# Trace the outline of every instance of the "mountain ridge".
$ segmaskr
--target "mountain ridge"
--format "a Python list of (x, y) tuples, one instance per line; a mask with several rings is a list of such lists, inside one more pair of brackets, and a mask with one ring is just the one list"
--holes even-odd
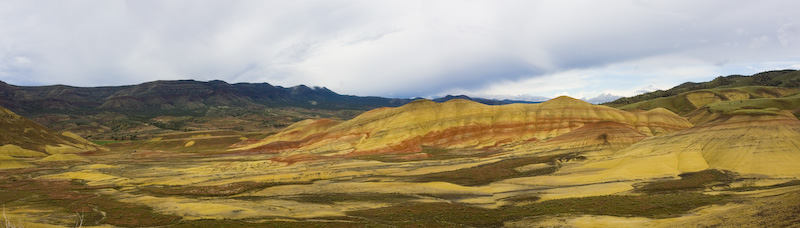
[(720, 88), (729, 88), (747, 86), (769, 86), (789, 88), (796, 88), (800, 87), (800, 71), (789, 69), (777, 70), (760, 72), (749, 76), (741, 75), (720, 76), (708, 82), (686, 82), (666, 90), (657, 90), (652, 92), (648, 92), (630, 97), (623, 97), (610, 102), (602, 103), (606, 105), (617, 107), (652, 99), (677, 95), (686, 92), (705, 89)]
[[(407, 99), (366, 96), (342, 95), (323, 87), (310, 87), (303, 85), (291, 87), (274, 86), (268, 83), (229, 83), (219, 80), (204, 81), (186, 80), (160, 80), (134, 85), (94, 87), (79, 87), (63, 85), (35, 86), (18, 86), (0, 82), (0, 105), (58, 131), (71, 131), (85, 137), (92, 136), (96, 139), (126, 139), (147, 137), (170, 131), (203, 130), (224, 130), (257, 131), (282, 128), (296, 121), (308, 118), (323, 118), (348, 119), (362, 112), (381, 107), (397, 107), (421, 98)], [(517, 102), (475, 98), (459, 95), (433, 99), (439, 103), (455, 98), (469, 99), (487, 104), (500, 105)]]
[[(312, 88), (302, 85), (287, 88), (266, 83), (239, 83), (231, 84), (218, 80), (214, 80), (205, 82), (192, 80), (160, 80), (134, 85), (94, 87), (78, 87), (62, 85), (40, 86), (16, 86), (5, 83), (0, 89), (0, 103), (9, 109), (23, 113), (52, 112), (76, 112), (80, 113), (80, 109), (108, 110), (121, 109), (137, 109), (146, 107), (157, 110), (167, 110), (179, 108), (194, 109), (207, 106), (234, 105), (251, 105), (268, 107), (279, 106), (293, 106), (323, 108), (334, 108), (350, 105), (358, 109), (369, 109), (380, 106), (398, 105), (408, 103), (402, 99), (394, 99), (374, 97), (361, 97), (345, 95), (341, 95), (322, 87), (316, 87)], [(58, 101), (67, 105), (53, 105), (51, 101)], [(320, 100), (315, 104), (309, 101)]]
[[(230, 105), (272, 107), (292, 107), (334, 109), (349, 109), (368, 110), (380, 107), (396, 107), (421, 98), (387, 98), (375, 96), (360, 96), (339, 94), (325, 87), (310, 87), (303, 85), (290, 87), (274, 86), (268, 83), (236, 83), (232, 84), (219, 80), (204, 81), (188, 80), (159, 80), (133, 85), (90, 87), (79, 87), (66, 85), (22, 86), (13, 85), (0, 81), (0, 105), (21, 114), (49, 113), (86, 113), (86, 109), (98, 111), (131, 110), (146, 108), (160, 110), (167, 114), (176, 109), (196, 109), (201, 107)], [(473, 100), (484, 104), (497, 105), (516, 103), (531, 103), (523, 101), (474, 98), (463, 95), (448, 95), (444, 97), (431, 99), (437, 102), (442, 102), (457, 98)], [(157, 111), (154, 115), (162, 114)]]

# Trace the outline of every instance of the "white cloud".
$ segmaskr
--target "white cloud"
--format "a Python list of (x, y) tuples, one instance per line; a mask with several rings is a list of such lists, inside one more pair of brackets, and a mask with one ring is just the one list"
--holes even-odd
[(777, 32), (778, 34), (778, 39), (781, 44), (786, 47), (793, 45), (798, 45), (797, 41), (800, 42), (800, 23), (788, 23), (781, 26), (780, 27)]
[(16, 56), (18, 57), (14, 57), (14, 60), (15, 64), (24, 65), (31, 64), (32, 62), (32, 60), (26, 57), (20, 56)]
[[(11, 1), (0, 1), (0, 79), (13, 84), (68, 84), (85, 86), (131, 84), (160, 79), (220, 79), (232, 82), (265, 82), (287, 86), (302, 84), (327, 87), (339, 93), (403, 97), (434, 96), (453, 92), (507, 97), (548, 96), (566, 93), (591, 97), (604, 93), (630, 95), (647, 86), (664, 89), (688, 80), (704, 80), (726, 73), (752, 74), (752, 69), (796, 66), (800, 51), (797, 44), (799, 15), (795, 12), (794, 1), (753, 2), (749, 1), (674, 1), (662, 2), (618, 0), (608, 1), (370, 1), (347, 0), (327, 1), (121, 1)], [(15, 57), (23, 57), (30, 62), (20, 66)]]
[(703, 81), (711, 79), (717, 75), (715, 71), (717, 66), (703, 64), (702, 61), (675, 56), (666, 56), (641, 59), (609, 65), (601, 67), (563, 71), (557, 73), (515, 81), (506, 81), (494, 84), (479, 92), (483, 94), (499, 94), (510, 95), (527, 93), (531, 95), (553, 97), (563, 95), (579, 98), (592, 98), (604, 93), (625, 96), (630, 96), (638, 94), (644, 89), (651, 90), (666, 89), (686, 81)]
[(751, 49), (755, 49), (763, 47), (769, 45), (771, 38), (765, 35), (763, 36), (757, 37), (752, 39), (749, 45), (749, 46)]

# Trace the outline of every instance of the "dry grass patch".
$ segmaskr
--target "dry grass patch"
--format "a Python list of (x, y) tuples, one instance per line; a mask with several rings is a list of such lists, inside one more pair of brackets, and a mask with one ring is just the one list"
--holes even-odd
[(509, 215), (504, 215), (502, 211), (498, 210), (486, 209), (474, 207), (453, 203), (407, 203), (384, 208), (370, 209), (351, 212), (347, 213), (349, 215), (363, 218), (367, 221), (394, 227), (467, 227), (471, 226), (476, 227), (500, 227)]
[(711, 170), (706, 170), (697, 172), (685, 173), (680, 175), (681, 179), (655, 182), (649, 183), (638, 188), (637, 191), (650, 192), (682, 191), (685, 190), (701, 190), (712, 185), (726, 185), (734, 180), (735, 174), (727, 171), (709, 169)]
[(284, 183), (262, 182), (255, 182), (247, 181), (245, 182), (237, 182), (228, 184), (212, 186), (190, 186), (168, 187), (144, 187), (140, 190), (157, 195), (169, 195), (192, 196), (228, 196), (235, 195), (249, 191), (262, 189), (275, 186), (284, 185), (311, 184), (311, 182), (290, 182)]
[(108, 224), (125, 227), (150, 227), (170, 224), (180, 219), (181, 217), (156, 213), (149, 207), (142, 205), (120, 202), (108, 197), (96, 193), (97, 189), (111, 188), (114, 186), (89, 186), (77, 181), (29, 179), (4, 178), (0, 180), (0, 204), (14, 204), (33, 205), (44, 208), (56, 208), (67, 214), (80, 214), (84, 225), (93, 225)]
[(788, 182), (767, 186), (752, 186), (740, 187), (728, 189), (726, 190), (740, 192), (750, 191), (761, 190), (777, 188), (785, 187), (794, 186), (800, 185), (800, 180), (793, 180)]
[(404, 202), (418, 198), (410, 195), (391, 193), (337, 193), (333, 194), (306, 194), (287, 197), (284, 199), (301, 202), (323, 204), (333, 204), (339, 202), (374, 202), (397, 203)]
[(723, 203), (730, 197), (723, 195), (711, 196), (698, 193), (672, 193), (668, 194), (638, 195), (616, 195), (552, 200), (520, 206), (510, 206), (493, 209), (478, 208), (456, 203), (415, 203), (411, 202), (388, 207), (349, 212), (346, 214), (383, 225), (403, 227), (501, 227), (505, 221), (511, 221), (529, 217), (563, 214), (582, 214), (660, 218), (675, 217), (684, 214), (693, 209), (706, 205)]
[(175, 224), (167, 226), (165, 227), (174, 228), (205, 228), (209, 227), (230, 228), (299, 228), (313, 227), (326, 228), (348, 228), (375, 227), (373, 226), (368, 226), (368, 224), (356, 221), (340, 220), (345, 218), (334, 218), (334, 220), (326, 221), (321, 221), (320, 219), (296, 221), (261, 221), (239, 220), (203, 220), (181, 221)]
[(485, 185), (497, 181), (512, 178), (530, 176), (545, 175), (555, 172), (558, 168), (554, 166), (543, 169), (533, 170), (526, 172), (520, 172), (514, 169), (515, 168), (527, 165), (541, 163), (552, 163), (566, 155), (556, 155), (558, 156), (534, 157), (529, 157), (508, 159), (493, 163), (473, 167), (438, 173), (429, 174), (412, 177), (411, 180), (417, 182), (424, 182), (443, 181), (455, 184), (469, 186)]
[(99, 220), (96, 212), (87, 214), (86, 223), (103, 224), (110, 224), (115, 226), (130, 227), (148, 227), (168, 225), (179, 221), (181, 217), (172, 215), (168, 215), (157, 213), (150, 207), (138, 204), (126, 203), (114, 200), (106, 196), (99, 196), (78, 202), (71, 206), (74, 210), (78, 209), (83, 210), (87, 208), (97, 208), (97, 211), (101, 211), (105, 213), (105, 217), (101, 214)]

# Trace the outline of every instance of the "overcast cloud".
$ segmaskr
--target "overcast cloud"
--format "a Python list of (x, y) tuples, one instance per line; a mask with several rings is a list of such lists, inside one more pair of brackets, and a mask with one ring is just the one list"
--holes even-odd
[(39, 85), (62, 84), (85, 86), (138, 84), (146, 81), (182, 79), (211, 80), (218, 79), (230, 82), (264, 82), (284, 86), (304, 85), (326, 87), (343, 94), (401, 97), (433, 97), (448, 94), (462, 94), (495, 98), (520, 98), (564, 96), (593, 97), (603, 93), (629, 96), (644, 91), (669, 88), (686, 81), (708, 81), (719, 75), (751, 74), (766, 70), (800, 68), (800, 4), (795, 1), (440, 1), (332, 1), (77, 1), (65, 0), (43, 1), (6, 1), (0, 1), (0, 80), (16, 85)]

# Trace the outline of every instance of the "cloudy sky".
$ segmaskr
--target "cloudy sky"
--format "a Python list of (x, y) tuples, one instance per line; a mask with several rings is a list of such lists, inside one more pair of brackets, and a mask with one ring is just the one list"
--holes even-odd
[(401, 97), (435, 97), (447, 94), (462, 94), (494, 98), (526, 98), (565, 95), (590, 98), (603, 93), (629, 96), (644, 91), (669, 88), (686, 81), (708, 81), (719, 75), (741, 74), (748, 75), (767, 70), (800, 68), (800, 4), (796, 1), (607, 1), (501, 1), (362, 0), (276, 1), (146, 1), (2, 0), (0, 4), (0, 80), (17, 85), (40, 85), (63, 84), (82, 86), (127, 85), (156, 80), (191, 79), (204, 81), (218, 79), (230, 82), (264, 82), (284, 86), (306, 85), (326, 87), (343, 94)]

